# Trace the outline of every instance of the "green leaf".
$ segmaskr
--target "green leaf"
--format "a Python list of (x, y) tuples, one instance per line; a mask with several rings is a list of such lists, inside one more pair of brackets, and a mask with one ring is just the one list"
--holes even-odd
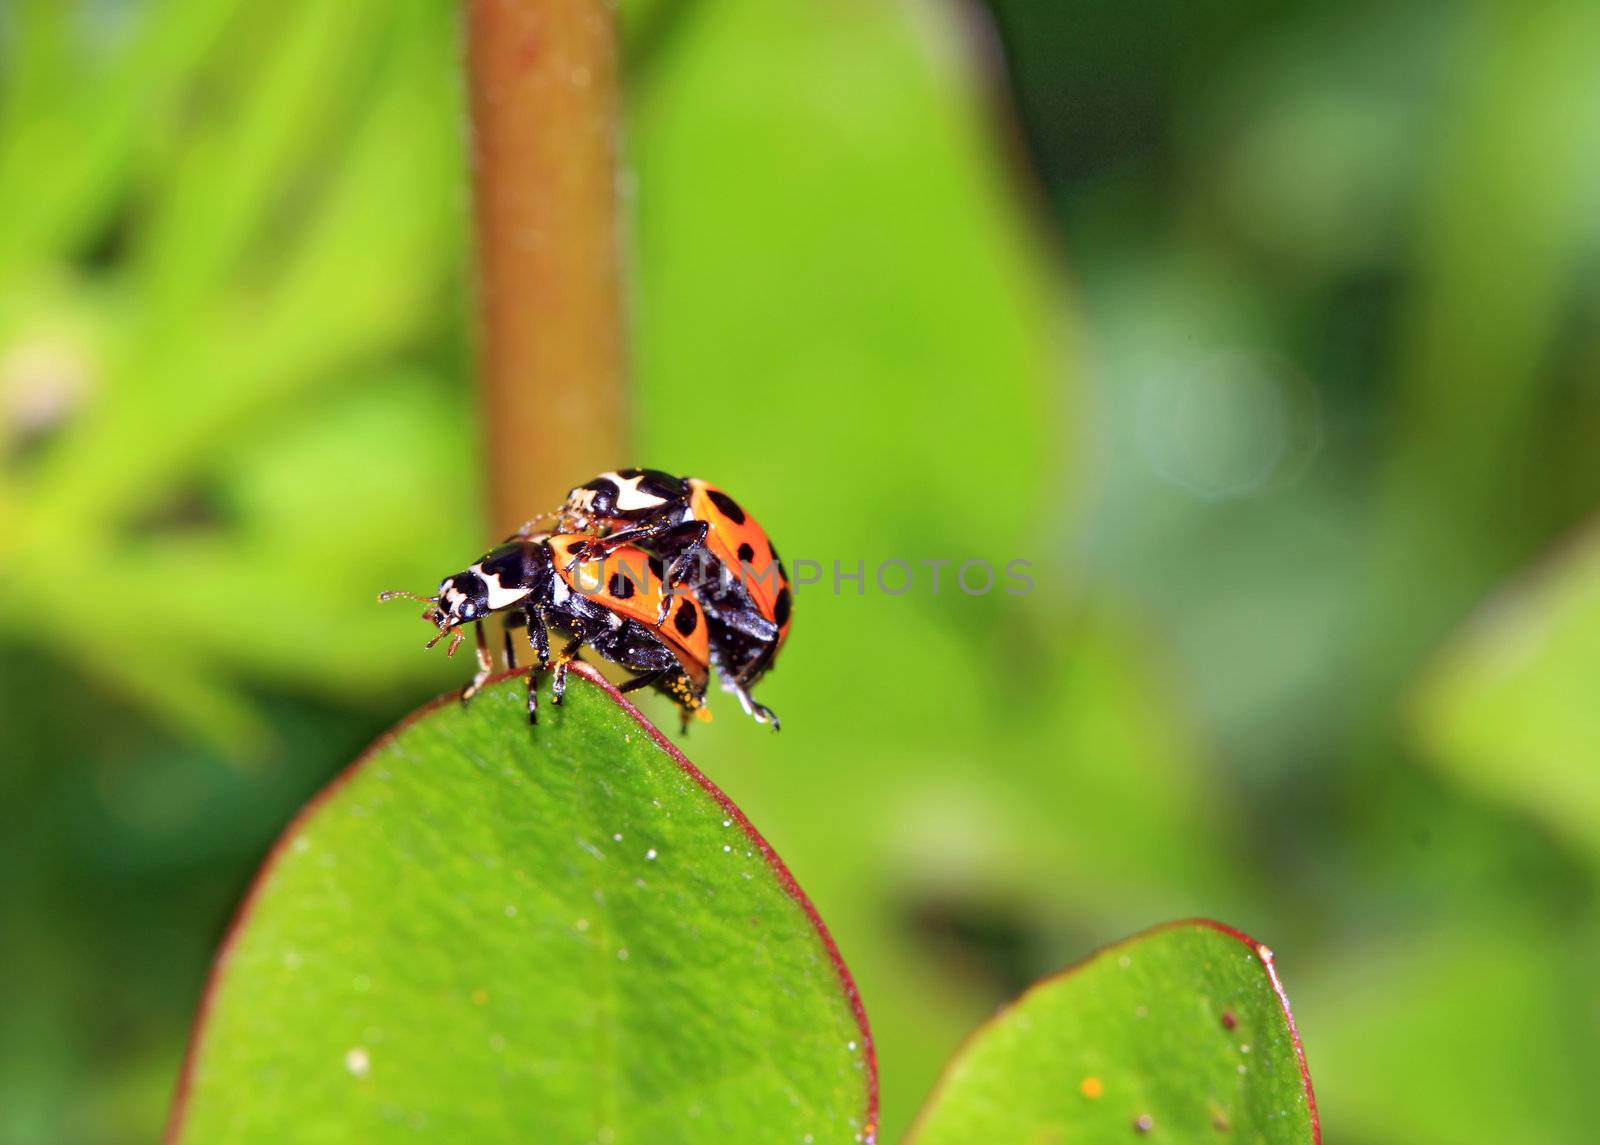
[(332, 783), (279, 841), (219, 959), (191, 1052), (172, 1137), (182, 1142), (409, 1141), (421, 1130), (448, 1141), (630, 1142), (870, 1139), (876, 1099), (871, 1040), (848, 973), (822, 924), (780, 860), (734, 805), (590, 669), (578, 664), (563, 708), (545, 705), (538, 728), (527, 727), (521, 678), (501, 679), (468, 706), (442, 700), (407, 722)]
[(974, 1036), (950, 1067), (913, 1133), (925, 1145), (943, 1142), (1127, 1142), (1149, 1132), (1153, 1140), (1299, 1143), (1320, 1141), (1316, 1109), (1293, 1021), (1266, 947), (1219, 923), (1199, 920), (1167, 925), (1102, 951), (1077, 967), (1036, 986)]

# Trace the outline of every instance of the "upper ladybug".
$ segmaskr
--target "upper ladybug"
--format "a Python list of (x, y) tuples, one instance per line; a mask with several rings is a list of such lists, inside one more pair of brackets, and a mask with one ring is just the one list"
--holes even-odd
[(661, 470), (629, 468), (604, 473), (571, 490), (557, 517), (561, 531), (594, 533), (588, 554), (605, 553), (620, 545), (637, 546), (665, 560), (668, 587), (688, 582), (703, 606), (708, 624), (712, 660), (724, 689), (734, 693), (751, 716), (777, 726), (776, 716), (750, 696), (749, 689), (770, 668), (789, 631), (793, 593), (779, 557), (764, 529), (729, 494), (695, 477), (676, 477)]

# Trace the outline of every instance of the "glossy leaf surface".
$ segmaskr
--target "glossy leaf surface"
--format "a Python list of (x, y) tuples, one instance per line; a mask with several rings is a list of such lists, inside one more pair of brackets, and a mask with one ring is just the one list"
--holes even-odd
[(734, 806), (609, 688), (575, 674), (564, 708), (546, 706), (538, 728), (526, 726), (522, 679), (501, 680), (466, 708), (450, 699), (423, 711), (373, 748), (288, 829), (265, 868), (220, 959), (189, 1065), (174, 1141), (410, 1141), (421, 1130), (442, 1141), (648, 1142), (757, 1139), (847, 1142), (867, 1135), (875, 1088), (870, 1042), (849, 976), (820, 921), (780, 861)]
[(1167, 1141), (1224, 1140), (1268, 1145), (1301, 1145), (1319, 1140), (1315, 1105), (1291, 1017), (1267, 948), (1216, 922), (1192, 921), (1163, 927), (1097, 953), (1082, 965), (1038, 985), (977, 1033), (954, 1061), (919, 1123), (916, 1140), (924, 1145), (970, 1142), (1125, 1142), (1143, 1137)]

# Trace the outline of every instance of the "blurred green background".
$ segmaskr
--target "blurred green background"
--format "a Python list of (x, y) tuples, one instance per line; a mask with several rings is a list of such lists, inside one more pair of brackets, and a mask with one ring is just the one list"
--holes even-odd
[[(963, 1033), (1033, 978), (1160, 920), (1203, 913), (1243, 927), (1278, 950), (1332, 1140), (1364, 1144), (1589, 1141), (1588, 1097), (1600, 1051), (1600, 526), (1600, 7), (1584, 0), (1507, 3), (995, 0), (988, 9), (921, 0), (627, 1), (625, 10), (638, 458), (725, 484), (762, 517), (788, 558), (821, 561), (826, 579), (801, 591), (794, 638), (761, 694), (785, 719), (774, 738), (723, 703), (686, 746), (787, 857), (854, 967), (876, 1029), (891, 1141)], [(157, 1136), (209, 958), (254, 867), (295, 808), (383, 727), (469, 670), (423, 651), (415, 610), (375, 605), (380, 588), (427, 588), (486, 547), (471, 367), (468, 209), (457, 15), (444, 1), (4, 0), (0, 24), (0, 1141), (145, 1142)], [(969, 596), (921, 571), (911, 593), (832, 591), (832, 562), (1031, 559), (1033, 594)]]

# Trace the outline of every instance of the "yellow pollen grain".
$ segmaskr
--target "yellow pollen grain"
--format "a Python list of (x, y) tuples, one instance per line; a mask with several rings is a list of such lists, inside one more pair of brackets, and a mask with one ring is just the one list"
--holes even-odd
[(1102, 1081), (1098, 1077), (1090, 1076), (1084, 1078), (1080, 1085), (1080, 1090), (1085, 1097), (1091, 1099), (1097, 1099), (1103, 1094), (1104, 1088)]

